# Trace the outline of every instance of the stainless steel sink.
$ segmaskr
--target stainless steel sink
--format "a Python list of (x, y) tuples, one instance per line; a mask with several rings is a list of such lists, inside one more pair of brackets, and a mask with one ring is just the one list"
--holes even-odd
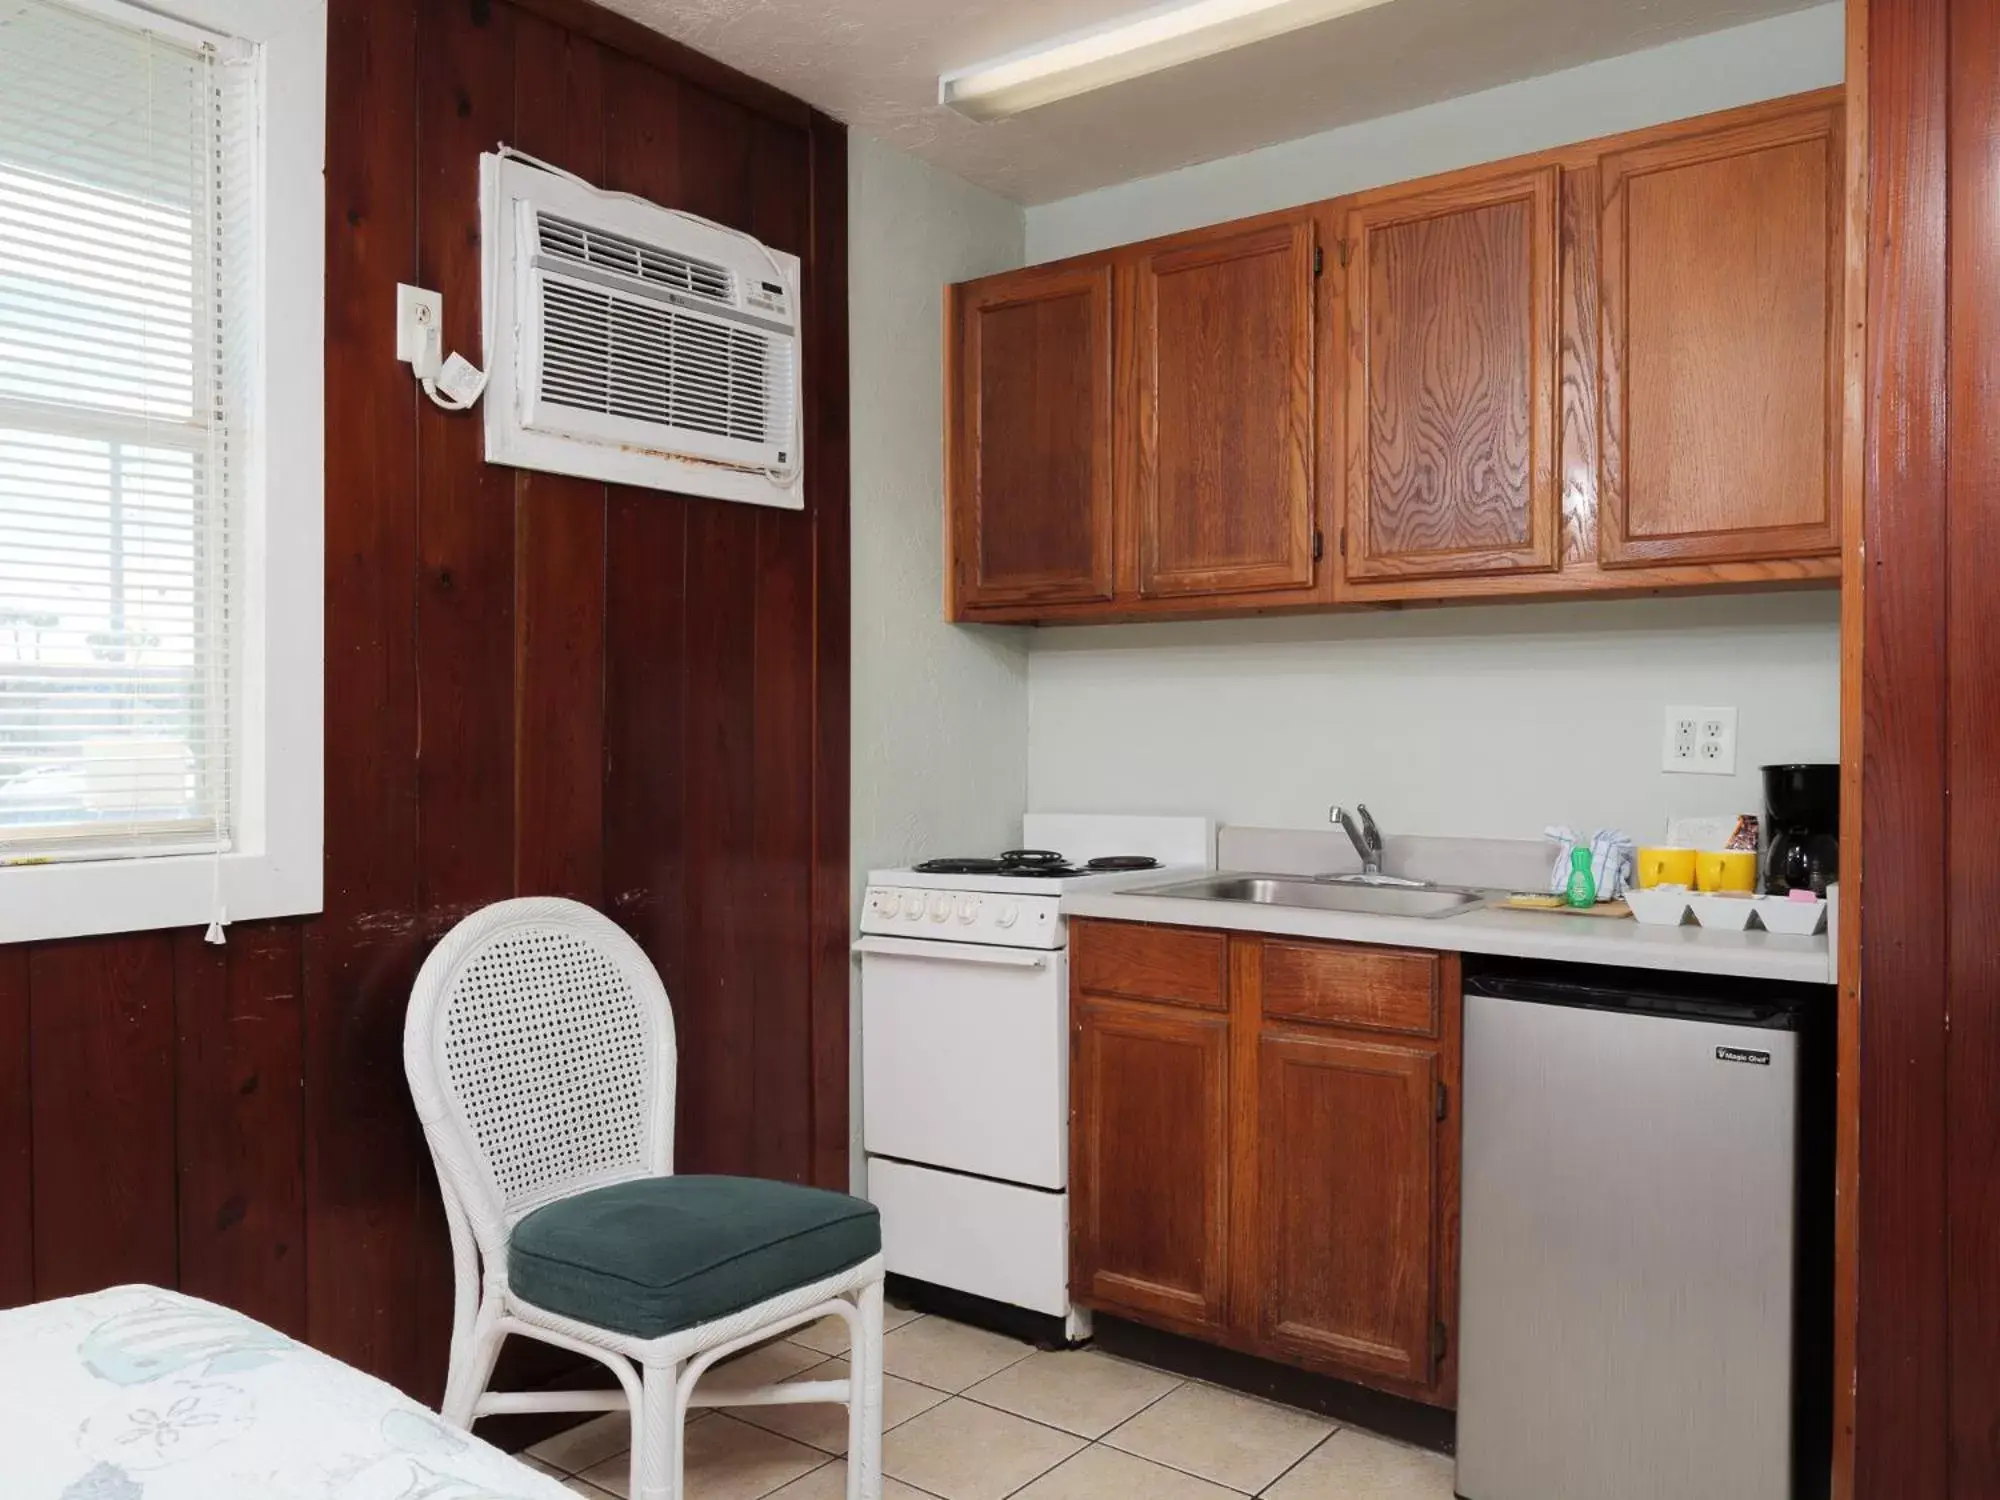
[(1479, 892), (1448, 887), (1368, 884), (1293, 877), (1225, 874), (1172, 885), (1130, 890), (1123, 894), (1250, 903), (1340, 912), (1424, 918), (1447, 917), (1483, 904), (1485, 897)]

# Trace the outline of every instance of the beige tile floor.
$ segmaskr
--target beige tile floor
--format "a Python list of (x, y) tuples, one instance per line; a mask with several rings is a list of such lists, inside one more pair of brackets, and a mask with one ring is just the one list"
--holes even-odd
[[(1449, 1460), (1322, 1419), (1085, 1349), (1054, 1353), (945, 1319), (890, 1308), (885, 1343), (885, 1500), (1230, 1500), (1251, 1494), (1278, 1500), (1452, 1500)], [(845, 1411), (832, 1405), (700, 1412), (690, 1424), (686, 1469), (689, 1500), (844, 1500)], [(589, 1500), (627, 1496), (629, 1429), (625, 1415), (613, 1413), (537, 1444), (524, 1456)], [(718, 1382), (840, 1378), (846, 1373), (844, 1324), (833, 1319), (739, 1357), (709, 1377)]]

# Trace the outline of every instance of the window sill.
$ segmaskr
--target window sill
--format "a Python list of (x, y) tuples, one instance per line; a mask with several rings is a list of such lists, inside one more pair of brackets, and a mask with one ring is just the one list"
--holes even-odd
[[(0, 868), (0, 945), (182, 927), (205, 927), (214, 916), (215, 860), (211, 855), (180, 855), (138, 860), (86, 861)], [(316, 847), (308, 856), (288, 860), (265, 853), (230, 853), (221, 858), (222, 903), (230, 923), (316, 913), (322, 909), (321, 857)]]

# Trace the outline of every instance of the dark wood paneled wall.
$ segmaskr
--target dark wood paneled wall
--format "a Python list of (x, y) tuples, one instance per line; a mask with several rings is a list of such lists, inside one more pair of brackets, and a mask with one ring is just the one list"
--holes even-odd
[[(431, 1400), (440, 1392), (449, 1318), (449, 1262), (429, 1164), (401, 1080), (400, 1029), (410, 981), (432, 941), (471, 909), (514, 894), (559, 893), (602, 906), (641, 941), (665, 977), (680, 1025), (680, 1166), (846, 1185), (848, 549), (845, 135), (801, 104), (577, 0), (331, 0), (328, 151), (326, 902), (318, 919), (238, 925), (224, 950), (179, 931), (0, 949), (0, 1306), (135, 1279), (172, 1285), (240, 1307)], [(752, 231), (805, 261), (808, 505), (802, 516), (486, 466), (478, 420), (433, 409), (393, 359), (391, 306), (398, 280), (444, 291), (450, 347), (480, 349), (476, 155), (503, 140), (597, 180)]]
[(1865, 71), (1869, 144), (1868, 321), (1864, 409), (1866, 512), (1859, 724), (1862, 895), (1853, 1470), (1850, 1494), (1862, 1500), (1989, 1500), (2000, 1493), (2000, 950), (1992, 916), (2000, 900), (2000, 588), (2000, 239), (2000, 8), (1990, 0), (1867, 0), (1849, 66)]

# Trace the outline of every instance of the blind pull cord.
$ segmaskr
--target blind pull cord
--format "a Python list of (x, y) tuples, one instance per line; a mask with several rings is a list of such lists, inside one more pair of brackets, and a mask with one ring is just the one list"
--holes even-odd
[(225, 930), (229, 920), (222, 896), (222, 843), (218, 837), (212, 860), (211, 908), (212, 915), (203, 937), (207, 943), (220, 946), (225, 945), (227, 940)]

